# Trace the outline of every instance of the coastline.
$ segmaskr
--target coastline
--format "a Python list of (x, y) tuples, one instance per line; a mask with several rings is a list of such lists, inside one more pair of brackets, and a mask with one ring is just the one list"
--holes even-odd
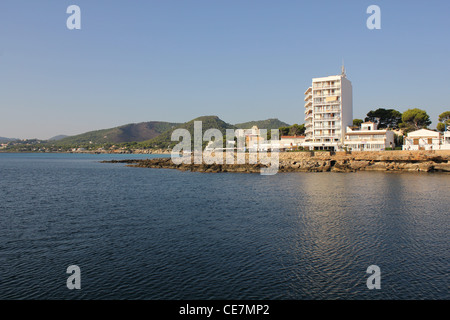
[(168, 149), (144, 149), (122, 150), (110, 150), (106, 151), (106, 150), (101, 151), (97, 150), (63, 151), (25, 151), (15, 150), (13, 151), (0, 149), (0, 153), (52, 153), (75, 154), (154, 154), (161, 155), (165, 154), (170, 155), (171, 151)]
[[(423, 150), (419, 151), (391, 151), (369, 152), (365, 151), (355, 152), (326, 152), (322, 151), (300, 152), (279, 152), (279, 167), (278, 172), (352, 172), (364, 171), (397, 172), (441, 172), (446, 173), (450, 172), (450, 150), (434, 150), (428, 151)], [(191, 160), (191, 164), (174, 164), (170, 158), (165, 158), (138, 160), (118, 160), (102, 161), (102, 163), (124, 163), (131, 167), (152, 168), (175, 169), (183, 171), (216, 173), (223, 172), (256, 173), (260, 173), (261, 168), (268, 167), (258, 162), (255, 164), (249, 164), (248, 157), (246, 153), (246, 164), (195, 164)], [(223, 155), (225, 160), (225, 152)]]

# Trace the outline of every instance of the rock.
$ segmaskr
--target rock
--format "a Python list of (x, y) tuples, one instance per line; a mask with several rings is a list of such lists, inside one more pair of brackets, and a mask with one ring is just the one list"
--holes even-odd
[[(450, 172), (450, 151), (436, 152), (410, 151), (406, 152), (392, 151), (386, 151), (384, 152), (358, 152), (350, 153), (340, 152), (333, 154), (326, 152), (317, 152), (279, 153), (279, 159), (280, 159), (278, 172), (325, 172), (329, 171), (336, 172), (375, 171), (403, 171), (426, 172), (438, 171), (439, 172)], [(103, 161), (103, 163), (125, 163), (129, 166), (136, 167), (177, 169), (182, 171), (203, 172), (215, 173), (220, 172), (258, 173), (266, 166), (260, 163), (254, 164), (248, 164), (250, 156), (246, 154), (246, 164), (193, 164), (193, 157), (187, 156), (186, 160), (189, 160), (192, 164), (173, 164), (171, 157), (140, 160), (119, 160)]]
[(444, 172), (450, 172), (450, 163), (439, 163), (434, 165), (434, 169), (435, 171)]
[(368, 165), (369, 167), (370, 161), (362, 160), (358, 161), (354, 161), (350, 162), (350, 168), (352, 168), (354, 170), (364, 170)]

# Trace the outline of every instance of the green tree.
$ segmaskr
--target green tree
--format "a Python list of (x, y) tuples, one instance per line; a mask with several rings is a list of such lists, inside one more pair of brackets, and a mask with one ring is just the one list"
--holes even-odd
[(437, 130), (442, 132), (445, 131), (446, 127), (450, 127), (450, 111), (446, 111), (439, 115), (439, 119), (438, 117), (439, 122), (437, 125)]
[(280, 138), (281, 136), (285, 136), (289, 135), (289, 133), (290, 127), (281, 127), (279, 128), (280, 134)]
[(431, 121), (429, 116), (426, 112), (425, 110), (417, 109), (419, 108), (415, 108), (413, 109), (409, 109), (403, 113), (402, 118), (403, 123), (404, 123), (406, 128), (410, 127), (411, 128), (418, 130), (418, 129), (425, 128), (431, 124)]
[(304, 134), (305, 130), (305, 125), (303, 124), (301, 125), (295, 124), (291, 126), (289, 131), (289, 135), (294, 136), (298, 136)]
[(354, 119), (353, 121), (353, 125), (359, 127), (361, 127), (361, 125), (364, 121), (361, 119)]
[(439, 122), (441, 122), (445, 123), (449, 121), (450, 121), (450, 111), (445, 111), (447, 112), (443, 112), (440, 116), (439, 114), (439, 120), (438, 118)]
[(302, 135), (304, 134), (306, 129), (304, 124), (298, 125), (299, 124), (295, 124), (289, 127), (280, 127), (279, 129), (280, 133), (280, 137), (283, 136), (295, 136)]
[(398, 128), (400, 123), (402, 122), (402, 115), (399, 111), (392, 109), (388, 109), (378, 108), (380, 109), (369, 111), (365, 120), (366, 121), (376, 122), (379, 129), (388, 128)]
[(447, 126), (443, 123), (441, 122), (437, 124), (437, 130), (441, 132), (444, 132), (446, 127)]
[(394, 135), (394, 142), (395, 146), (402, 146), (404, 142), (404, 138), (403, 135), (395, 134)]

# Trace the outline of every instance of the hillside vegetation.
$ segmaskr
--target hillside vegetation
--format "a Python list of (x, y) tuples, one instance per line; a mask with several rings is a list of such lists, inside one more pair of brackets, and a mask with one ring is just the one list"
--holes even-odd
[(236, 127), (240, 129), (250, 129), (254, 126), (256, 126), (260, 129), (265, 129), (269, 130), (274, 129), (278, 129), (281, 127), (286, 127), (290, 126), (290, 125), (277, 119), (266, 119), (268, 120), (252, 121), (243, 123), (235, 124), (235, 128)]
[(92, 131), (78, 135), (67, 137), (57, 141), (53, 144), (60, 145), (81, 145), (90, 143), (95, 144), (115, 143), (134, 142), (142, 142), (157, 137), (162, 133), (180, 124), (177, 123), (173, 123), (153, 121), (149, 122), (145, 122), (134, 124), (129, 124), (114, 128)]
[(171, 141), (172, 132), (176, 129), (185, 129), (189, 131), (191, 135), (192, 143), (193, 145), (194, 135), (194, 121), (202, 121), (202, 134), (209, 129), (217, 129), (221, 132), (224, 137), (226, 133), (226, 129), (236, 129), (236, 127), (223, 121), (219, 117), (215, 116), (204, 116), (192, 120), (188, 122), (181, 124), (166, 131), (160, 135), (154, 138), (147, 141), (141, 143), (140, 145), (145, 148), (171, 148), (179, 142), (175, 141)]
[[(218, 129), (225, 138), (227, 129), (249, 129), (255, 125), (262, 129), (276, 129), (289, 125), (277, 119), (272, 119), (242, 123), (234, 125), (228, 123), (215, 116), (201, 116), (185, 123), (174, 123), (154, 121), (129, 124), (117, 127), (87, 132), (82, 134), (66, 137), (59, 140), (48, 141), (46, 145), (53, 148), (66, 148), (83, 147), (87, 148), (104, 147), (108, 149), (114, 146), (117, 148), (140, 149), (159, 149), (172, 148), (180, 142), (171, 140), (173, 131), (177, 129), (185, 129), (189, 131), (191, 135), (191, 144), (193, 147), (194, 139), (194, 121), (202, 121), (202, 134), (209, 129)], [(202, 142), (204, 147), (207, 142)]]

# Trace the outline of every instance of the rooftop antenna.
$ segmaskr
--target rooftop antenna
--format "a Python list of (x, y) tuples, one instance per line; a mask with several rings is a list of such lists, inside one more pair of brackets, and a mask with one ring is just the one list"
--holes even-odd
[(341, 75), (344, 77), (346, 77), (345, 65), (344, 64), (344, 58), (342, 61)]

